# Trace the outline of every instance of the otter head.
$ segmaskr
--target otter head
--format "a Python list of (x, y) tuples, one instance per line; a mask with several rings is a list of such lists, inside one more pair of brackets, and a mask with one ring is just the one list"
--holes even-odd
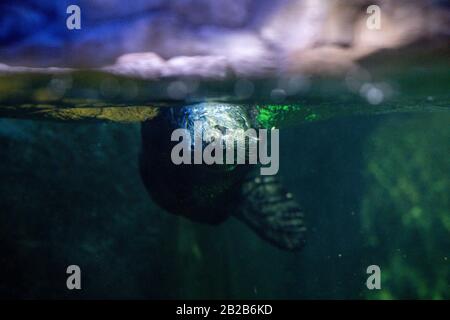
[(249, 158), (256, 149), (255, 146), (258, 140), (252, 119), (251, 110), (243, 106), (218, 103), (201, 103), (171, 110), (170, 119), (171, 117), (172, 127), (183, 130), (189, 135), (189, 148), (191, 159), (198, 164), (200, 160), (207, 165), (208, 169), (219, 170), (231, 170), (235, 168), (237, 164), (249, 163)]

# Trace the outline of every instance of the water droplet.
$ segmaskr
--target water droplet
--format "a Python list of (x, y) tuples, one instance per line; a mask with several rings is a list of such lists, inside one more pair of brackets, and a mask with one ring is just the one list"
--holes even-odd
[(278, 88), (272, 90), (270, 95), (272, 100), (275, 102), (280, 102), (284, 101), (286, 97), (286, 93), (285, 90)]
[(171, 99), (179, 100), (183, 99), (187, 96), (188, 92), (188, 88), (186, 84), (182, 81), (173, 81), (168, 85), (167, 89), (167, 93)]
[(369, 103), (373, 105), (377, 105), (384, 101), (384, 95), (382, 91), (379, 88), (373, 87), (368, 90), (366, 97)]

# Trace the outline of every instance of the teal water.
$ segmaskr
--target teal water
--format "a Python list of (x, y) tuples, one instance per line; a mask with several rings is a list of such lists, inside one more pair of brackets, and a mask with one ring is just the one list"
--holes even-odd
[[(377, 104), (371, 104), (359, 92), (353, 93), (341, 82), (320, 80), (309, 90), (274, 103), (265, 88), (273, 87), (271, 80), (255, 84), (255, 95), (250, 99), (239, 100), (227, 95), (227, 85), (206, 88), (198, 91), (208, 99), (257, 104), (276, 115), (274, 122), (280, 129), (280, 176), (304, 209), (308, 231), (308, 244), (301, 253), (283, 252), (260, 240), (245, 226), (233, 219), (215, 227), (196, 224), (164, 212), (151, 201), (140, 179), (137, 161), (140, 147), (139, 122), (123, 123), (99, 119), (45, 121), (20, 105), (44, 103), (61, 108), (56, 101), (34, 101), (35, 95), (11, 97), (9, 89), (3, 90), (0, 125), (0, 238), (1, 254), (0, 274), (7, 275), (0, 283), (0, 297), (41, 298), (264, 298), (282, 299), (346, 298), (357, 299), (427, 298), (435, 299), (450, 298), (450, 220), (448, 151), (450, 147), (449, 81), (447, 69), (440, 67), (430, 71), (419, 69), (377, 79), (392, 86), (393, 94)], [(78, 264), (82, 271), (82, 290), (75, 292), (66, 290), (66, 267), (72, 264)], [(367, 266), (380, 265), (382, 276), (382, 290), (369, 290), (366, 286)], [(163, 97), (151, 99), (144, 97), (135, 103), (148, 107), (184, 104), (196, 101), (198, 97), (189, 97), (188, 101), (168, 101)], [(112, 99), (107, 105), (115, 107), (118, 102), (130, 106), (130, 101)], [(72, 107), (81, 108), (78, 100)]]

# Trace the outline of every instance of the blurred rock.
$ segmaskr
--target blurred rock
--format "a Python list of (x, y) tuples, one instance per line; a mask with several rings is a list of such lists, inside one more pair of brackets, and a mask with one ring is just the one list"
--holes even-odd
[[(144, 53), (149, 54), (131, 57), (146, 59), (140, 62), (127, 63), (127, 75), (134, 71), (136, 76), (154, 78), (165, 75), (182, 76), (222, 77), (229, 68), (235, 75), (248, 77), (275, 76), (282, 72), (322, 74), (340, 74), (353, 67), (361, 59), (387, 48), (398, 49), (428, 39), (435, 39), (443, 43), (448, 43), (450, 26), (448, 7), (438, 1), (426, 0), (395, 1), (381, 0), (334, 0), (326, 1), (310, 0), (244, 1), (230, 0), (226, 1), (210, 0), (135, 1), (124, 6), (118, 1), (79, 1), (82, 13), (82, 29), (74, 31), (66, 30), (64, 5), (68, 1), (62, 1), (54, 5), (49, 1), (40, 1), (38, 7), (33, 0), (19, 4), (9, 1), (0, 5), (1, 13), (4, 17), (0, 34), (0, 63), (12, 65), (39, 66), (43, 67), (58, 66), (81, 68), (101, 68), (118, 62), (122, 67), (121, 58), (131, 59), (129, 54)], [(370, 30), (366, 24), (369, 15), (366, 9), (371, 5), (378, 5), (381, 10), (381, 30)], [(148, 59), (154, 53), (166, 61), (175, 58), (165, 71), (160, 68), (163, 63), (152, 58), (151, 67)], [(213, 70), (198, 69), (199, 63), (204, 63)], [(196, 64), (188, 67), (187, 62)], [(196, 57), (191, 59), (176, 57)], [(160, 67), (152, 64), (159, 63)]]
[(152, 10), (160, 9), (166, 6), (167, 1), (163, 0), (133, 0), (132, 3), (127, 3), (125, 6), (123, 0), (80, 0), (78, 5), (82, 8), (87, 8), (87, 10), (83, 12), (84, 17), (88, 19), (89, 22), (97, 22), (102, 20), (122, 18), (126, 19), (132, 16), (140, 16), (152, 14)]
[(170, 5), (180, 17), (190, 23), (196, 25), (210, 25), (235, 28), (245, 26), (249, 19), (249, 15), (251, 14), (251, 5), (255, 5), (255, 1), (251, 0), (236, 0), (220, 1), (198, 0), (173, 0)]
[(175, 57), (166, 61), (159, 56), (153, 53), (134, 53), (121, 56), (114, 65), (103, 68), (103, 70), (116, 74), (144, 78), (144, 79), (181, 76), (185, 76), (205, 78), (224, 78), (227, 74), (227, 60), (221, 56), (183, 56)]
[(163, 70), (166, 62), (159, 56), (153, 53), (134, 53), (121, 56), (114, 65), (110, 66), (104, 68), (105, 71), (109, 71), (113, 73), (125, 75), (133, 74), (133, 75), (142, 77), (143, 78), (153, 78), (161, 76)]
[(211, 78), (225, 78), (227, 71), (227, 66), (226, 59), (221, 56), (193, 56), (189, 57), (183, 56), (168, 59), (165, 70), (163, 70), (163, 76), (189, 76)]

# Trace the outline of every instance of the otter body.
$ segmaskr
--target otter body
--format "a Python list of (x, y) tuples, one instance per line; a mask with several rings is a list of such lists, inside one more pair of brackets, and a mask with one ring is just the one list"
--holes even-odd
[[(228, 164), (174, 164), (171, 154), (173, 148), (178, 142), (170, 139), (175, 129), (186, 129), (193, 137), (202, 136), (201, 144), (212, 141), (218, 129), (223, 133), (242, 137), (236, 133), (258, 127), (254, 109), (228, 104), (203, 103), (179, 108), (165, 108), (157, 119), (142, 124), (142, 150), (140, 158), (140, 170), (143, 181), (150, 195), (159, 206), (171, 213), (183, 216), (198, 223), (219, 224), (231, 216), (237, 217), (258, 233), (263, 238), (283, 249), (296, 250), (303, 247), (305, 229), (303, 225), (303, 216), (297, 204), (275, 176), (259, 176), (257, 165), (247, 164), (232, 165)], [(191, 139), (191, 151), (200, 140)], [(202, 123), (201, 129), (195, 124)]]

